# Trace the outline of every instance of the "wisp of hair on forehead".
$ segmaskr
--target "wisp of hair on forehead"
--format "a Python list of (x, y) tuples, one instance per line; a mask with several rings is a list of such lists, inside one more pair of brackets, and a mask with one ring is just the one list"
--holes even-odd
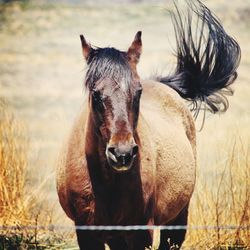
[(121, 84), (125, 85), (125, 88), (128, 89), (131, 87), (130, 85), (132, 81), (132, 71), (129, 65), (126, 52), (123, 52), (116, 49), (107, 47), (108, 48), (102, 48), (92, 49), (92, 50), (87, 61), (88, 67), (86, 75), (85, 86), (88, 90), (92, 90), (96, 88), (96, 83), (102, 79), (108, 78), (117, 83), (118, 85)]

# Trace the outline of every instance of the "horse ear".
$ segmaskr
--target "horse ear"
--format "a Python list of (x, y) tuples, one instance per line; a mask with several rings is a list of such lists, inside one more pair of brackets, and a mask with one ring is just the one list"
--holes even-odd
[(80, 38), (82, 46), (82, 50), (84, 58), (87, 60), (92, 49), (90, 44), (88, 43), (87, 42), (83, 35), (80, 35)]
[(138, 31), (135, 36), (134, 40), (129, 48), (127, 52), (128, 58), (130, 63), (132, 63), (132, 65), (136, 65), (139, 61), (142, 50), (142, 45), (141, 36), (142, 32), (140, 31)]

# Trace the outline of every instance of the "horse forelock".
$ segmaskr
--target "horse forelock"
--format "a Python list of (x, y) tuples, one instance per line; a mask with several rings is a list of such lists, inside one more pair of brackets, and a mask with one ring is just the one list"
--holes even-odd
[(98, 83), (102, 82), (102, 79), (109, 79), (116, 83), (118, 87), (125, 91), (130, 90), (133, 86), (132, 81), (133, 83), (133, 74), (132, 70), (129, 65), (126, 53), (118, 50), (114, 48), (108, 48), (98, 48), (93, 50), (89, 58), (88, 63), (88, 67), (85, 80), (85, 87), (90, 91), (96, 88)]

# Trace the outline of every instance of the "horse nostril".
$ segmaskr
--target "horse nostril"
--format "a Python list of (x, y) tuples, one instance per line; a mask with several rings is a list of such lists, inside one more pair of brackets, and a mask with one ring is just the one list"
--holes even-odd
[(138, 151), (139, 150), (138, 145), (134, 145), (133, 147), (132, 154), (133, 157), (137, 155)]
[(108, 150), (111, 154), (115, 155), (115, 148), (113, 147), (109, 147)]
[(117, 162), (117, 158), (116, 154), (115, 149), (114, 147), (108, 147), (107, 150), (108, 157), (114, 161), (116, 164)]

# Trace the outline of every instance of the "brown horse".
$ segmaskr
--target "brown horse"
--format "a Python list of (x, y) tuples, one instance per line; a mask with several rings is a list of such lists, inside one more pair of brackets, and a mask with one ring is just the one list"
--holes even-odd
[[(132, 44), (125, 53), (113, 48), (92, 48), (81, 35), (82, 48), (88, 67), (85, 80), (85, 85), (89, 93), (81, 114), (75, 124), (58, 171), (57, 186), (60, 203), (68, 216), (78, 225), (187, 225), (188, 206), (195, 184), (196, 150), (196, 134), (193, 118), (182, 97), (193, 102), (193, 111), (198, 112), (201, 107), (198, 103), (203, 103), (207, 108), (214, 112), (227, 108), (227, 100), (219, 90), (230, 91), (228, 87), (235, 79), (240, 57), (240, 50), (238, 44), (226, 34), (219, 22), (204, 5), (199, 2), (190, 6), (188, 18), (183, 21), (177, 9), (177, 14), (172, 14), (177, 40), (177, 68), (175, 73), (168, 77), (158, 77), (157, 81), (151, 80), (141, 81), (135, 69), (142, 51), (141, 32), (137, 33)], [(93, 250), (104, 250), (106, 242), (112, 250), (144, 249), (152, 244), (152, 231), (84, 231), (77, 228), (77, 237), (80, 249)], [(181, 245), (185, 237), (185, 230), (161, 230), (159, 249), (169, 249), (172, 244)], [(189, 14), (193, 11), (201, 22), (200, 36), (195, 41), (191, 28), (192, 22)], [(208, 34), (204, 35), (204, 27), (208, 29)]]

